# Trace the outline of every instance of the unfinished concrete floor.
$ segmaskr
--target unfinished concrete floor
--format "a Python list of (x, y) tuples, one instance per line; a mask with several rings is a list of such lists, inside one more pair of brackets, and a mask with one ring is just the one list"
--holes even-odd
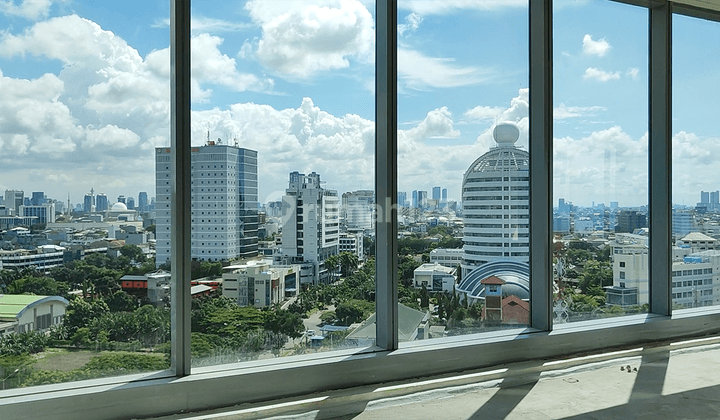
[(239, 419), (291, 419), (295, 420), (346, 419), (370, 420), (379, 419), (645, 419), (720, 419), (720, 337), (659, 344), (562, 360), (523, 362), (476, 371), (430, 378), (327, 392), (263, 404), (243, 405), (220, 410), (163, 417), (162, 420)]

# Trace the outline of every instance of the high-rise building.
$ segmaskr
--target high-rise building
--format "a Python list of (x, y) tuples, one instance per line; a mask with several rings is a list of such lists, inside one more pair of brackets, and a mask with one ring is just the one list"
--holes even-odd
[(720, 191), (716, 191), (714, 192), (710, 192), (709, 195), (710, 200), (710, 204), (714, 204), (716, 205), (720, 204)]
[(43, 224), (51, 223), (55, 223), (55, 203), (48, 203), (41, 205), (21, 206), (19, 215), (22, 217), (38, 217), (38, 223)]
[(20, 190), (5, 190), (5, 196), (4, 203), (7, 208), (12, 210), (14, 215), (19, 215), (19, 210), (21, 205), (24, 205), (24, 191)]
[(427, 191), (417, 191), (417, 207), (424, 209), (428, 207), (428, 195)]
[(133, 210), (135, 209), (135, 201), (133, 197), (127, 197), (126, 201), (126, 205), (128, 209)]
[(709, 192), (703, 191), (701, 191), (701, 199), (700, 203), (701, 203), (705, 204), (710, 203), (709, 194)]
[(96, 211), (100, 212), (102, 211), (106, 211), (109, 209), (109, 205), (107, 196), (103, 193), (101, 193), (96, 196), (95, 203), (96, 207)]
[(442, 202), (446, 203), (447, 202), (447, 198), (448, 194), (447, 193), (447, 189), (445, 188), (443, 188), (441, 194), (441, 198)]
[(441, 191), (442, 191), (441, 187), (437, 186), (436, 186), (432, 188), (432, 199), (436, 200), (440, 200), (441, 198)]
[(339, 220), (338, 195), (336, 190), (330, 190), (323, 188), (320, 184), (320, 175), (314, 172), (307, 175), (295, 171), (289, 174), (289, 185), (283, 199), (282, 263), (302, 263), (301, 283), (314, 283), (329, 281), (330, 276), (323, 263), (329, 256), (338, 254), (339, 240)]
[(417, 190), (413, 190), (412, 193), (412, 206), (413, 208), (417, 208), (418, 206), (418, 192)]
[(147, 192), (140, 192), (138, 196), (138, 210), (142, 212), (146, 212), (149, 211), (148, 196)]
[(127, 204), (126, 201), (126, 197), (124, 195), (120, 195), (119, 197), (118, 195), (117, 202), (120, 203)]
[(31, 203), (32, 206), (39, 206), (45, 204), (46, 200), (44, 192), (32, 192)]
[(91, 190), (91, 193), (85, 195), (84, 197), (82, 211), (86, 213), (90, 213), (94, 211), (96, 211), (96, 207), (94, 194)]
[(407, 207), (407, 192), (398, 192), (398, 196), (397, 200), (398, 206), (403, 207)]
[(342, 195), (343, 213), (345, 218), (346, 226), (353, 229), (362, 229), (369, 230), (374, 228), (374, 192), (371, 190), (357, 190), (359, 191), (347, 192)]
[(463, 280), (473, 270), (486, 263), (507, 260), (528, 263), (529, 257), (529, 153), (515, 146), (519, 136), (519, 129), (513, 123), (501, 123), (494, 128), (493, 135), (497, 145), (474, 161), (465, 174), (463, 180), (462, 191), (464, 226), (462, 273)]
[[(207, 145), (192, 148), (191, 157), (191, 254), (193, 259), (211, 261), (217, 261), (256, 257), (258, 252), (257, 177), (257, 151), (226, 145), (208, 141)], [(170, 260), (170, 148), (156, 148), (156, 262), (158, 266)]]

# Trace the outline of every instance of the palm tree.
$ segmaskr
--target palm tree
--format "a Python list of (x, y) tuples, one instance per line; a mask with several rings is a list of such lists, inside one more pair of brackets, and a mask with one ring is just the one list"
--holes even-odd
[(337, 255), (331, 255), (324, 261), (324, 265), (326, 269), (330, 272), (331, 276), (333, 276), (334, 278), (335, 272), (340, 265), (341, 261), (340, 262), (340, 257)]
[(359, 260), (356, 254), (348, 252), (343, 252), (339, 254), (340, 265), (342, 269), (343, 276), (346, 277), (357, 269), (359, 262)]

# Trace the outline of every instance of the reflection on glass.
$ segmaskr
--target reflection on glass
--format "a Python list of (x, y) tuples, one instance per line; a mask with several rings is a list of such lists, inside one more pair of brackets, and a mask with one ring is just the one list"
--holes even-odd
[(592, 1), (580, 4), (558, 0), (554, 5), (554, 194), (557, 204), (553, 213), (554, 247), (554, 323), (602, 318), (647, 311), (649, 302), (648, 283), (649, 232), (648, 218), (647, 74), (647, 10), (610, 2)]
[(66, 2), (13, 2), (0, 8), (0, 111), (0, 257), (0, 388), (5, 389), (169, 369), (170, 312), (168, 302), (169, 274), (157, 271), (154, 257), (156, 205), (154, 181), (154, 147), (169, 144), (169, 39), (167, 25), (158, 24), (170, 16), (167, 3), (142, 4), (142, 10), (119, 3), (73, 2), (71, 10)]
[(398, 173), (400, 304), (399, 336), (401, 341), (446, 337), (502, 328), (516, 328), (528, 325), (530, 308), (529, 243), (528, 63), (528, 4), (508, 3), (467, 2), (448, 5), (435, 2), (398, 2), (398, 45)]
[[(720, 51), (716, 44), (720, 39), (720, 25), (715, 22), (681, 16), (673, 16), (673, 126), (672, 153), (673, 163), (672, 266), (672, 288), (671, 293), (673, 309), (693, 308), (720, 304), (720, 292), (716, 288), (720, 281), (720, 247), (718, 240), (720, 221), (720, 186), (717, 181), (717, 162), (715, 152), (720, 144), (720, 136), (714, 111), (717, 107), (719, 90), (716, 81), (720, 66), (715, 58)], [(711, 50), (699, 49), (697, 39), (704, 39)]]
[(192, 289), (192, 314), (191, 351), (193, 367), (372, 346), (375, 340), (374, 195), (374, 4), (344, 1), (323, 6), (303, 1), (247, 1), (239, 9), (237, 3), (207, 4), (200, 2), (193, 6), (193, 22), (219, 22), (193, 30), (193, 73), (191, 193)]

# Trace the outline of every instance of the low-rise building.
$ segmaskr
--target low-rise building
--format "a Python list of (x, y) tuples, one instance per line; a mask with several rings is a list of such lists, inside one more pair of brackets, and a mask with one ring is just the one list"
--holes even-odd
[(55, 325), (62, 324), (67, 306), (69, 302), (65, 299), (59, 296), (14, 295), (0, 294), (0, 336), (12, 333), (21, 333), (29, 331), (44, 331)]
[(455, 275), (456, 271), (456, 268), (446, 267), (436, 263), (426, 263), (428, 264), (423, 264), (414, 270), (414, 278), (413, 283), (414, 287), (419, 289), (424, 286), (428, 291), (442, 291), (453, 292), (456, 279)]
[(361, 233), (341, 233), (339, 236), (339, 253), (348, 252), (352, 253), (356, 255), (360, 261), (364, 260), (363, 237)]
[(273, 266), (270, 260), (251, 260), (244, 264), (234, 265), (223, 268), (223, 295), (233, 300), (240, 306), (252, 306), (260, 308), (279, 303), (286, 297), (286, 284), (294, 284), (296, 288), (299, 282), (298, 276), (301, 269), (297, 266)]
[(437, 248), (432, 250), (431, 251), (429, 256), (430, 258), (430, 263), (437, 263), (446, 267), (455, 268), (461, 264), (462, 260), (463, 252), (462, 248), (453, 249), (455, 248)]

